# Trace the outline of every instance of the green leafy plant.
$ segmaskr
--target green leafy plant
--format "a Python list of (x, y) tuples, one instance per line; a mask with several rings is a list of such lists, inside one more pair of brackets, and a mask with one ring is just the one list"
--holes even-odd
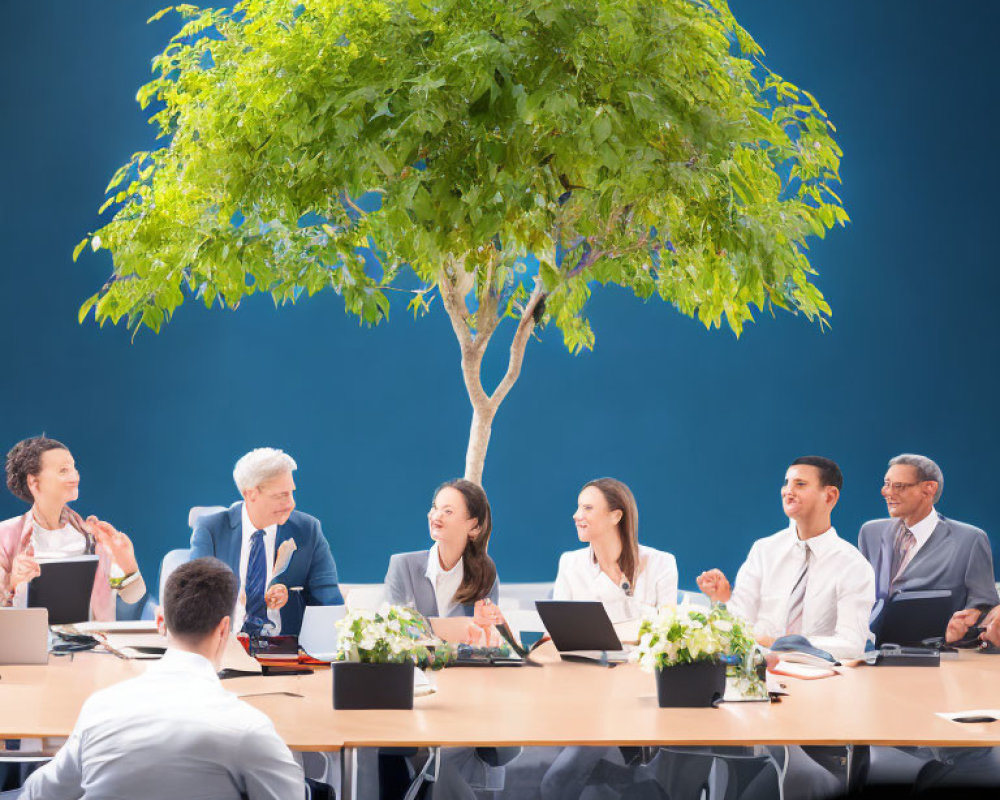
[[(757, 312), (783, 308), (824, 324), (830, 309), (811, 279), (806, 241), (849, 219), (835, 191), (841, 153), (826, 114), (813, 96), (765, 67), (761, 48), (734, 18), (725, 0), (307, 0), (246, 0), (229, 9), (173, 8), (186, 22), (153, 62), (154, 78), (137, 93), (166, 144), (134, 155), (112, 176), (104, 206), (114, 217), (76, 247), (110, 251), (114, 273), (80, 309), (80, 316), (158, 331), (187, 297), (233, 309), (247, 296), (262, 291), (280, 305), (328, 288), (341, 295), (347, 312), (372, 325), (389, 318), (391, 293), (402, 293), (417, 316), (441, 302), (460, 346), (462, 375), (473, 410), (465, 476), (480, 482), (494, 416), (520, 374), (528, 341), (543, 327), (554, 324), (572, 353), (595, 345), (584, 307), (596, 285), (618, 285), (644, 300), (655, 296), (711, 328), (726, 322), (737, 336)], [(514, 325), (506, 371), (490, 391), (480, 372), (485, 352), (505, 319)]]
[(359, 609), (350, 611), (336, 623), (338, 634), (338, 647), (335, 660), (365, 663), (402, 663), (412, 661), (421, 667), (439, 669), (447, 664), (454, 656), (453, 649), (445, 644), (427, 646), (434, 636), (425, 618), (412, 608), (395, 605), (387, 605), (378, 610)]

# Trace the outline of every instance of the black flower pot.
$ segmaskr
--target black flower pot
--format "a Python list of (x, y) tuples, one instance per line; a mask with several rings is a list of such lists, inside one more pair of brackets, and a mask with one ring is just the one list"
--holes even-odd
[(725, 693), (726, 677), (726, 664), (707, 661), (700, 661), (656, 669), (658, 703), (660, 707), (710, 707), (716, 704)]
[(414, 667), (413, 662), (399, 663), (362, 663), (341, 661), (332, 663), (333, 685), (333, 708), (344, 710), (369, 709), (413, 709)]

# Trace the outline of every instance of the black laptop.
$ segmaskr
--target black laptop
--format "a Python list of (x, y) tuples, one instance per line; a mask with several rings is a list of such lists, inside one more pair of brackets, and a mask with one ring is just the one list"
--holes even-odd
[(600, 601), (574, 601), (538, 600), (536, 607), (544, 625), (561, 657), (570, 660), (625, 661), (629, 655), (624, 649), (604, 606)]
[(952, 613), (952, 594), (950, 590), (927, 590), (919, 591), (900, 592), (890, 598), (880, 616), (876, 633), (876, 645), (881, 646), (889, 643), (904, 646), (919, 646), (932, 639), (943, 639)]
[(90, 604), (98, 562), (98, 555), (85, 555), (73, 558), (48, 561), (39, 558), (40, 574), (28, 583), (28, 608), (48, 608), (48, 621), (50, 625), (68, 624), (88, 621), (90, 613)]

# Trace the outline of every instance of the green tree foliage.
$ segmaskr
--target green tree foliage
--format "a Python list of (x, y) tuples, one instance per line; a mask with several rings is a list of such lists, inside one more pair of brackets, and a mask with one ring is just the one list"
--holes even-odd
[[(832, 185), (837, 183), (840, 154), (829, 119), (813, 97), (764, 67), (761, 50), (722, 0), (308, 0), (247, 0), (228, 10), (176, 6), (186, 23), (153, 63), (154, 79), (137, 93), (166, 143), (161, 149), (137, 153), (116, 172), (107, 190), (114, 218), (78, 245), (111, 251), (114, 268), (110, 281), (81, 307), (80, 315), (157, 331), (187, 296), (234, 309), (251, 292), (268, 292), (278, 304), (331, 287), (343, 298), (346, 310), (370, 325), (389, 317), (388, 291), (410, 290), (414, 313), (426, 312), (439, 294), (462, 347), (463, 372), (475, 413), (472, 439), (488, 437), (493, 413), (518, 376), (525, 346), (536, 326), (554, 322), (573, 353), (595, 344), (584, 308), (594, 284), (619, 284), (645, 300), (655, 295), (710, 327), (726, 322), (737, 335), (756, 312), (780, 307), (822, 322), (831, 311), (811, 279), (806, 240), (848, 219)], [(482, 353), (505, 316), (517, 322), (508, 374), (489, 395), (478, 379)], [(523, 259), (529, 252), (539, 261), (538, 275), (525, 273)], [(380, 265), (366, 267), (360, 248), (374, 249)], [(364, 195), (378, 197), (366, 212), (357, 203)]]

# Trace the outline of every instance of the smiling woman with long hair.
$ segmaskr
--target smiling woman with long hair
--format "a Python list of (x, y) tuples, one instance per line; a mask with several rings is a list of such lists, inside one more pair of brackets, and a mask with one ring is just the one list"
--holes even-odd
[[(98, 555), (98, 566), (91, 597), (91, 616), (97, 620), (106, 621), (121, 617), (138, 617), (146, 591), (129, 537), (95, 515), (84, 519), (67, 504), (78, 499), (80, 477), (70, 450), (59, 441), (39, 435), (19, 442), (6, 454), (6, 484), (14, 495), (31, 506), (25, 514), (0, 522), (0, 606), (26, 606), (28, 582), (40, 573), (39, 560), (59, 560), (90, 554)], [(122, 574), (118, 577), (112, 577), (112, 565), (117, 566)]]
[(638, 509), (633, 494), (627, 485), (613, 478), (600, 478), (589, 482), (581, 489), (573, 518), (579, 538), (587, 547), (564, 553), (560, 559), (553, 595), (556, 600), (599, 600), (604, 604), (612, 621), (617, 623), (639, 618), (644, 611), (676, 604), (678, 576), (674, 555), (638, 543)]

